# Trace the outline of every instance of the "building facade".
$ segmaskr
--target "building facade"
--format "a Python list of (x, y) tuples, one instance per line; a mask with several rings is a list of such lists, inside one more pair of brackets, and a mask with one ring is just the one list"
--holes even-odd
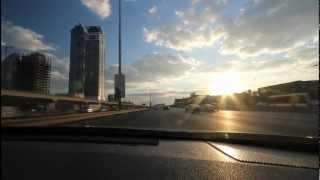
[(79, 25), (75, 26), (71, 31), (71, 35), (70, 54), (70, 58), (69, 79), (69, 94), (72, 96), (80, 97), (84, 97), (84, 90), (85, 72), (85, 68), (86, 46), (86, 42), (87, 32), (86, 28), (79, 24)]
[(102, 30), (99, 26), (92, 26), (84, 27), (81, 25), (76, 25), (71, 31), (71, 38), (70, 61), (69, 86), (69, 94), (72, 96), (83, 97), (97, 100), (102, 101), (106, 101), (105, 94), (105, 51), (104, 34)]
[(13, 90), (17, 90), (18, 88), (18, 83), (19, 79), (18, 75), (19, 75), (18, 69), (20, 62), (20, 60), (21, 56), (15, 52), (4, 59), (1, 63), (1, 88), (4, 89)]
[(21, 73), (20, 78), (20, 89), (24, 91), (30, 91), (35, 93), (44, 94), (49, 94), (50, 86), (50, 81), (51, 65), (52, 61), (51, 58), (43, 54), (39, 53), (32, 53), (32, 54), (24, 56), (22, 56), (19, 68), (19, 72)]
[(2, 71), (2, 88), (6, 89), (23, 91), (27, 91), (42, 94), (49, 94), (50, 85), (50, 81), (51, 65), (52, 61), (50, 57), (40, 53), (30, 53), (32, 54), (22, 56), (15, 54), (9, 55), (6, 59), (2, 61), (1, 65)]
[(313, 80), (309, 81), (295, 81), (287, 83), (281, 84), (260, 88), (259, 87), (258, 92), (259, 96), (265, 96), (278, 95), (282, 95), (294, 93), (305, 93), (309, 94), (312, 99), (316, 99), (318, 98), (319, 86), (319, 81), (317, 80)]

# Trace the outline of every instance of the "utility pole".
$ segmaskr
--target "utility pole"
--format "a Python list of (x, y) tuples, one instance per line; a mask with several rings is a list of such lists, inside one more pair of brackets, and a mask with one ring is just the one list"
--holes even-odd
[(151, 101), (151, 94), (150, 87), (148, 88), (149, 102), (149, 107), (150, 109), (152, 104)]
[(151, 101), (151, 94), (149, 90), (149, 107), (150, 109), (152, 104)]
[[(118, 77), (120, 81), (121, 75), (121, 55), (122, 57), (121, 50), (122, 52), (121, 45), (121, 0), (119, 0), (119, 33), (118, 31), (119, 38), (118, 36), (119, 40), (119, 44), (118, 42), (119, 48), (118, 46), (119, 53), (118, 51), (119, 55), (118, 53), (119, 59), (118, 65), (119, 63), (118, 70)], [(119, 88), (118, 93), (118, 101), (119, 111), (121, 108), (121, 91)]]

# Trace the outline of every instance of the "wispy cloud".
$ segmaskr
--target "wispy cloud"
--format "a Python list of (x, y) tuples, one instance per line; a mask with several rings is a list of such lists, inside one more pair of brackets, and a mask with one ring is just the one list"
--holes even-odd
[[(190, 71), (199, 64), (199, 61), (195, 59), (176, 54), (165, 54), (156, 53), (152, 54), (148, 54), (141, 57), (134, 61), (133, 63), (124, 65), (124, 71), (126, 75), (127, 73), (128, 82), (156, 82), (167, 79), (174, 78), (181, 76)], [(108, 70), (108, 79), (113, 78), (113, 74), (115, 74), (117, 70), (117, 66), (110, 66)]]
[(13, 46), (15, 48), (30, 51), (50, 51), (55, 50), (54, 46), (44, 41), (44, 36), (30, 29), (17, 25), (16, 25), (9, 21), (5, 21), (1, 22), (1, 35), (2, 39), (1, 41), (1, 45), (5, 44), (9, 46)]
[[(238, 58), (218, 64), (213, 65), (209, 63), (201, 62), (190, 57), (179, 57), (179, 55), (158, 54), (154, 55), (147, 55), (140, 58), (132, 64), (123, 65), (126, 78), (128, 92), (155, 92), (182, 91), (186, 91), (191, 92), (195, 90), (205, 90), (212, 86), (216, 78), (222, 76), (227, 72), (232, 71), (238, 74), (244, 91), (248, 89), (256, 90), (257, 88), (274, 84), (282, 83), (299, 80), (305, 80), (316, 79), (319, 71), (318, 68), (315, 68), (311, 65), (318, 64), (317, 53), (313, 46), (309, 48), (297, 49), (296, 52), (287, 57), (270, 56), (257, 58), (253, 57), (245, 59)], [(113, 75), (117, 70), (117, 65), (108, 69), (109, 82), (113, 81)], [(226, 82), (220, 81), (221, 85)]]
[(263, 54), (272, 54), (286, 52), (293, 50), (297, 47), (304, 45), (308, 41), (312, 40), (318, 32), (318, 24), (319, 18), (317, 13), (318, 11), (317, 1), (308, 1), (292, 0), (288, 1), (266, 0), (261, 0), (259, 1), (249, 1), (243, 9), (241, 15), (232, 21), (226, 22), (224, 25), (227, 35), (221, 47), (220, 52), (224, 54), (233, 54), (244, 57), (253, 56), (257, 56)]
[[(271, 0), (248, 1), (240, 11), (238, 16), (225, 17), (224, 12), (230, 2), (221, 0), (214, 1), (208, 0), (193, 0), (189, 9), (176, 11), (177, 21), (173, 23), (152, 27), (147, 27), (143, 28), (144, 38), (146, 42), (176, 50), (183, 51), (187, 51), (209, 47), (221, 39), (219, 53), (229, 55), (236, 55), (243, 58), (257, 56), (265, 54), (277, 54), (290, 51), (302, 46), (308, 41), (318, 39), (318, 24), (319, 18), (317, 14), (317, 4), (314, 0), (305, 2), (300, 0), (281, 1)], [(205, 8), (201, 9), (199, 4), (205, 4)]]
[[(195, 67), (199, 66), (199, 60), (184, 56), (176, 54), (171, 54), (156, 53), (145, 55), (137, 59), (132, 63), (123, 65), (123, 71), (126, 75), (126, 85), (130, 92), (136, 92), (143, 91), (143, 92), (147, 89), (154, 91), (158, 89), (166, 90), (170, 90), (171, 88), (175, 88), (175, 86), (167, 86), (164, 84), (169, 83), (186, 75), (190, 73)], [(114, 74), (117, 72), (117, 66), (109, 66), (107, 70), (107, 78), (110, 82), (113, 81)]]
[(155, 6), (153, 6), (149, 9), (148, 10), (148, 14), (151, 16), (160, 18), (158, 17), (160, 17), (159, 14), (158, 7), (154, 5)]
[(68, 91), (69, 70), (69, 57), (64, 57), (62, 58), (55, 55), (51, 53), (44, 53), (45, 55), (51, 59), (51, 64), (50, 83), (50, 92), (51, 94), (62, 93), (67, 93)]
[(109, 2), (109, 0), (81, 0), (82, 4), (84, 5), (92, 11), (98, 15), (103, 19), (104, 19), (110, 16), (111, 14), (111, 6)]
[(152, 43), (158, 46), (162, 46), (173, 49), (181, 51), (188, 51), (192, 50), (196, 48), (200, 48), (207, 47), (212, 45), (220, 39), (224, 34), (224, 29), (220, 26), (215, 25), (220, 12), (225, 8), (225, 4), (220, 3), (216, 2), (212, 6), (208, 6), (200, 11), (195, 7), (193, 6), (189, 9), (182, 11), (176, 11), (176, 15), (178, 18), (178, 22), (155, 27), (147, 28), (145, 27), (143, 30), (144, 36), (144, 40), (149, 43)]

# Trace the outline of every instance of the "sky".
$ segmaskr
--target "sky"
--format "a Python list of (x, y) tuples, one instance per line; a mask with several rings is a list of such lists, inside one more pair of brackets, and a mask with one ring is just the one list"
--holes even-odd
[[(138, 94), (153, 94), (156, 102), (172, 102), (175, 97), (185, 97), (191, 92), (195, 91), (200, 93), (221, 94), (245, 91), (249, 89), (254, 90), (260, 87), (299, 80), (318, 80), (318, 59), (319, 55), (318, 18), (318, 1), (309, 0), (198, 0), (122, 0), (123, 71), (126, 76), (126, 91), (129, 99)], [(13, 46), (7, 53), (15, 52), (26, 53), (37, 51), (45, 53), (54, 58), (51, 87), (51, 93), (66, 93), (68, 88), (69, 57), (70, 45), (70, 31), (72, 27), (79, 23), (86, 26), (93, 25), (101, 26), (105, 34), (106, 56), (106, 88), (109, 94), (113, 94), (113, 76), (117, 72), (118, 50), (118, 0), (30, 0), (26, 1), (12, 0), (2, 0), (1, 5), (1, 49), (3, 53), (4, 45)]]

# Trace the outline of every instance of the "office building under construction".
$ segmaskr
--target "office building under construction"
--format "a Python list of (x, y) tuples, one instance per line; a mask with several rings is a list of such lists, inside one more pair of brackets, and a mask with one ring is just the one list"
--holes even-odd
[(23, 91), (27, 91), (42, 94), (49, 94), (50, 84), (51, 65), (52, 61), (50, 57), (40, 53), (32, 53), (32, 54), (20, 56), (21, 55), (15, 54), (9, 55), (6, 59), (1, 62), (2, 70), (2, 77), (1, 75), (2, 83), (2, 88), (5, 89), (18, 90)]

